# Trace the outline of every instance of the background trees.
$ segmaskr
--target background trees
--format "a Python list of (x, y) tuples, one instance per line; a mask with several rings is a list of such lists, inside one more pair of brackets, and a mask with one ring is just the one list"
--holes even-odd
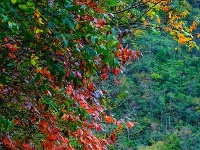
[[(179, 4), (178, 2), (152, 0), (148, 1), (144, 0), (138, 1), (121, 1), (117, 2), (112, 0), (94, 2), (89, 0), (71, 1), (46, 1), (2, 0), (0, 3), (1, 16), (0, 33), (0, 43), (1, 47), (0, 60), (1, 67), (0, 74), (0, 131), (1, 148), (18, 149), (106, 149), (108, 145), (116, 141), (116, 133), (121, 132), (121, 128), (128, 129), (136, 124), (130, 120), (127, 124), (124, 120), (118, 121), (106, 113), (107, 108), (102, 105), (106, 103), (101, 96), (106, 93), (96, 85), (102, 80), (106, 80), (111, 73), (117, 75), (124, 70), (124, 64), (130, 59), (134, 61), (141, 57), (141, 53), (132, 49), (138, 48), (138, 44), (131, 41), (137, 39), (146, 34), (145, 30), (150, 28), (152, 31), (161, 30), (169, 31), (173, 38), (181, 44), (185, 44), (189, 49), (194, 48), (198, 48), (196, 44), (193, 40), (192, 34), (197, 27), (197, 21), (192, 21), (187, 24), (181, 19), (188, 15), (188, 11), (189, 5), (184, 1)], [(117, 129), (108, 132), (108, 128), (104, 123), (114, 123)], [(155, 73), (152, 77), (160, 79), (162, 78)], [(127, 91), (118, 98), (123, 98)], [(117, 85), (119, 79), (115, 78)], [(177, 4), (176, 8), (171, 6)]]
[(129, 118), (139, 123), (139, 124), (129, 131), (119, 135), (117, 143), (113, 149), (199, 149), (199, 142), (198, 138), (199, 130), (199, 85), (199, 51), (193, 48), (189, 53), (187, 48), (176, 42), (169, 36), (161, 32), (157, 32), (145, 31), (145, 34), (141, 35), (135, 42), (139, 49), (144, 55), (144, 57), (135, 63), (127, 64), (125, 73), (119, 76), (120, 85), (116, 88), (112, 89), (110, 84), (104, 86), (108, 93), (107, 100), (109, 104), (111, 112), (118, 118)]

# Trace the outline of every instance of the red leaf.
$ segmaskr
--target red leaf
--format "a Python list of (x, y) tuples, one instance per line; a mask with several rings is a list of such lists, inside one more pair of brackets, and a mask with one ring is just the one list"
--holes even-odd
[(94, 89), (94, 84), (93, 83), (89, 83), (88, 88), (89, 91), (93, 91)]
[(112, 142), (116, 142), (116, 134), (114, 132), (112, 133), (110, 139), (111, 137)]
[(96, 127), (97, 132), (100, 132), (101, 131), (101, 127), (102, 126), (98, 125)]
[(102, 81), (103, 80), (106, 80), (108, 78), (108, 74), (107, 73), (103, 73), (101, 76)]
[(13, 149), (17, 146), (14, 145), (14, 142), (9, 138), (11, 137), (6, 136), (3, 141), (4, 144), (10, 148)]
[(8, 50), (12, 51), (13, 45), (9, 43), (5, 44), (5, 45), (8, 49)]
[(47, 138), (48, 140), (53, 141), (57, 140), (57, 135), (55, 134), (50, 134)]
[(15, 55), (11, 53), (8, 54), (8, 55), (10, 59), (14, 59), (15, 57)]
[(106, 21), (103, 17), (101, 20), (103, 24), (106, 24)]
[(83, 101), (79, 101), (79, 105), (83, 108), (88, 109), (89, 108), (87, 103)]
[(16, 52), (18, 47), (17, 46), (15, 43), (12, 48), (12, 52), (16, 53), (14, 52)]
[(40, 125), (44, 128), (48, 128), (49, 126), (48, 122), (43, 120), (44, 121), (42, 121), (38, 124)]
[(14, 121), (15, 126), (16, 125), (20, 124), (20, 121), (17, 117)]
[(70, 116), (70, 115), (65, 114), (61, 117), (67, 121), (69, 120)]
[(113, 74), (115, 74), (117, 76), (118, 75), (120, 70), (118, 69), (120, 68), (116, 68), (114, 69), (113, 70)]
[(70, 95), (72, 94), (73, 90), (72, 85), (69, 85), (66, 89), (66, 93)]
[(27, 150), (32, 150), (33, 149), (30, 144), (26, 143), (22, 143), (22, 147)]

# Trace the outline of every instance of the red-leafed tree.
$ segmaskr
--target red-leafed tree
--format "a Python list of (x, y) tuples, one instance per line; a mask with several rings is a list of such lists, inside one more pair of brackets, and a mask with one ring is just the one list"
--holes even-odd
[[(191, 35), (184, 32), (192, 33), (198, 23), (194, 21), (190, 28), (184, 27), (181, 19), (187, 15), (187, 11), (178, 11), (171, 7), (171, 1), (165, 0), (160, 1), (156, 0), (121, 1), (118, 3), (112, 0), (101, 1), (83, 0), (48, 0), (41, 1), (37, 0), (1, 0), (0, 5), (1, 14), (0, 17), (0, 107), (0, 148), (7, 149), (34, 149), (57, 150), (66, 149), (71, 150), (75, 149), (96, 150), (107, 149), (108, 145), (116, 141), (115, 130), (105, 138), (102, 134), (98, 135), (98, 132), (105, 133), (105, 123), (115, 123), (117, 128), (121, 128), (121, 123), (112, 117), (105, 114), (105, 109), (101, 101), (103, 93), (91, 80), (91, 76), (98, 76), (100, 80), (106, 80), (111, 73), (118, 75), (120, 71), (124, 70), (125, 63), (129, 60), (135, 61), (143, 55), (139, 52), (128, 48), (128, 44), (124, 44), (123, 37), (135, 33), (140, 32), (141, 28), (152, 28), (169, 31), (180, 44), (186, 44), (190, 47), (196, 47)], [(134, 126), (135, 122), (123, 123), (129, 128)], [(157, 24), (152, 26), (151, 21), (157, 19)]]

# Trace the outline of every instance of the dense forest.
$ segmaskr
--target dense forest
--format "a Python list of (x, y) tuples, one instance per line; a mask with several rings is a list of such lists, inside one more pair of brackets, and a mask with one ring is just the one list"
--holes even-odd
[[(109, 112), (118, 118), (126, 118), (135, 120), (139, 124), (129, 131), (125, 131), (125, 134), (119, 134), (118, 143), (111, 149), (119, 149), (123, 150), (127, 149), (150, 150), (195, 150), (200, 149), (200, 142), (199, 138), (200, 132), (200, 84), (200, 51), (196, 49), (188, 50), (188, 48), (177, 43), (170, 36), (165, 33), (156, 31), (146, 30), (132, 44), (133, 48), (138, 48), (144, 54), (143, 58), (135, 63), (131, 63), (127, 65), (125, 73), (120, 76), (120, 85), (117, 87), (114, 86), (111, 79), (108, 83), (103, 83), (103, 86), (108, 93), (106, 97), (106, 101), (110, 107)], [(190, 16), (197, 15), (198, 18), (200, 13), (199, 7), (199, 3), (194, 1), (189, 1), (193, 7)], [(196, 41), (199, 45), (200, 41)]]
[[(144, 37), (137, 42), (149, 43), (141, 49), (147, 49), (146, 54), (141, 60), (133, 64), (129, 64), (124, 74), (120, 76), (120, 80), (121, 84), (117, 87), (113, 88), (113, 84), (108, 85), (104, 83), (105, 90), (109, 93), (106, 100), (109, 104), (112, 113), (116, 116), (120, 118), (126, 117), (134, 120), (139, 123), (139, 124), (129, 131), (129, 136), (126, 131), (124, 135), (120, 135), (117, 147), (119, 149), (135, 149), (139, 147), (139, 149), (191, 149), (191, 150), (200, 148), (199, 134), (200, 107), (199, 103), (200, 79), (199, 75), (200, 67), (200, 52), (196, 50), (189, 52), (185, 49), (181, 47), (178, 49), (181, 51), (176, 52), (176, 48), (177, 44), (170, 38), (159, 33), (157, 34), (150, 34), (146, 37)], [(148, 147), (144, 147), (142, 146), (153, 145)], [(167, 144), (173, 148), (171, 148), (166, 146)]]
[(101, 0), (97, 1), (89, 0), (0, 0), (0, 7), (0, 131), (0, 149), (5, 150), (105, 150), (194, 150), (200, 149), (200, 65), (200, 26), (200, 0)]

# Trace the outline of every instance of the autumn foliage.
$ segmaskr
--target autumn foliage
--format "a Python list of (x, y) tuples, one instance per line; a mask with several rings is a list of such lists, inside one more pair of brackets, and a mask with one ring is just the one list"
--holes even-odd
[[(131, 129), (135, 124), (134, 122), (121, 122), (105, 113), (106, 109), (101, 101), (104, 92), (92, 82), (91, 77), (96, 76), (101, 80), (106, 80), (111, 73), (117, 76), (119, 73), (124, 71), (126, 61), (135, 61), (141, 58), (142, 54), (136, 50), (132, 50), (122, 43), (122, 36), (118, 32), (118, 27), (111, 25), (114, 18), (118, 16), (118, 13), (112, 12), (115, 4), (103, 6), (103, 1), (94, 2), (89, 0), (65, 1), (43, 1), (3, 0), (0, 6), (3, 13), (0, 15), (0, 30), (4, 32), (0, 32), (0, 62), (1, 66), (0, 75), (0, 139), (1, 143), (0, 147), (12, 149), (30, 149), (61, 150), (86, 149), (103, 150), (116, 141), (116, 132), (123, 126)], [(178, 31), (182, 23), (180, 22), (171, 26), (166, 26), (165, 30), (170, 31), (173, 36), (178, 39), (179, 43), (184, 44), (188, 43), (193, 46), (191, 38)], [(159, 4), (157, 9), (163, 13), (168, 13), (171, 25), (180, 18), (170, 15), (170, 1), (164, 1)], [(151, 18), (155, 16), (151, 13), (147, 13), (148, 18), (132, 18), (139, 27), (141, 22), (148, 27)], [(159, 2), (154, 0), (148, 1), (143, 0), (139, 3), (145, 4), (147, 9)], [(112, 124), (116, 125), (116, 130), (108, 132), (104, 124)], [(195, 21), (189, 29), (192, 32), (196, 27)], [(131, 32), (136, 32), (134, 28)], [(118, 78), (116, 81), (119, 84)]]

